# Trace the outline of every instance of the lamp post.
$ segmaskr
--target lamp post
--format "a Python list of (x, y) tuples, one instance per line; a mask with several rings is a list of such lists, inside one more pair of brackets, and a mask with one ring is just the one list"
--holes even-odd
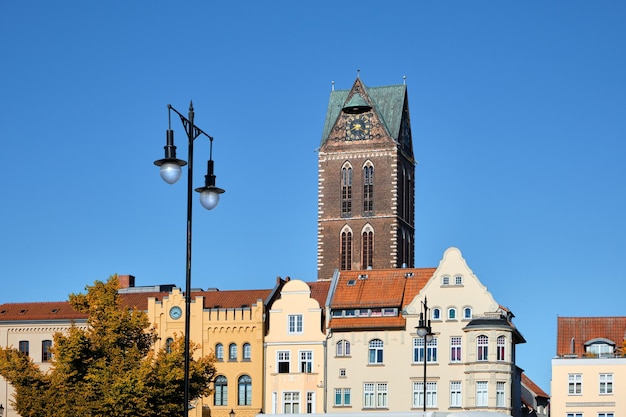
[[(191, 101), (187, 118), (168, 103), (168, 127), (166, 135), (165, 155), (163, 159), (158, 160), (153, 163), (160, 167), (160, 174), (163, 180), (169, 184), (177, 182), (181, 175), (181, 167), (187, 165), (188, 176), (187, 191), (186, 279), (185, 288), (185, 320), (184, 343), (184, 417), (188, 417), (189, 403), (189, 377), (190, 355), (190, 316), (191, 294), (191, 254), (192, 232), (192, 199), (193, 151), (195, 139), (202, 135), (206, 136), (210, 142), (210, 153), (204, 187), (196, 188), (196, 192), (200, 192), (200, 203), (208, 210), (215, 208), (219, 201), (219, 195), (226, 191), (215, 186), (214, 163), (212, 159), (212, 151), (213, 137), (207, 134), (194, 124), (194, 113), (193, 104)], [(188, 162), (176, 158), (176, 147), (174, 143), (174, 132), (171, 128), (171, 114), (173, 110), (180, 118), (188, 138)]]
[(427, 360), (427, 344), (433, 339), (433, 335), (431, 331), (430, 309), (427, 304), (427, 299), (425, 296), (422, 304), (422, 308), (417, 329), (418, 336), (424, 339), (423, 370), (423, 411), (425, 415), (426, 410), (427, 390), (426, 392)]

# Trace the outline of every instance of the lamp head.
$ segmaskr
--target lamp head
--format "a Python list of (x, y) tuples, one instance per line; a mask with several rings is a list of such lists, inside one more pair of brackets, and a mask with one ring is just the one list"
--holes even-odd
[(164, 147), (165, 153), (165, 157), (154, 162), (155, 165), (160, 167), (160, 174), (163, 180), (169, 184), (174, 184), (180, 179), (181, 173), (181, 167), (186, 165), (188, 162), (176, 158), (176, 146), (174, 146), (174, 134), (173, 130), (169, 129), (166, 132), (166, 146)]

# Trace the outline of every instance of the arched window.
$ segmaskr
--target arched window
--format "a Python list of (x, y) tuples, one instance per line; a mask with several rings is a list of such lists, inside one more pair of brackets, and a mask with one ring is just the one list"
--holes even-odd
[(465, 307), (463, 310), (463, 318), (466, 319), (471, 319), (472, 317), (472, 309), (469, 307)]
[(336, 346), (336, 356), (341, 357), (345, 356), (349, 356), (351, 355), (350, 350), (350, 342), (346, 340), (339, 340)]
[(369, 364), (383, 364), (383, 348), (384, 344), (382, 340), (378, 339), (374, 339), (369, 342)]
[(252, 399), (252, 383), (251, 379), (248, 375), (244, 375), (239, 378), (238, 383), (238, 405), (251, 405)]
[(373, 213), (374, 191), (373, 187), (374, 181), (374, 168), (371, 162), (367, 161), (363, 168), (363, 211), (365, 215), (371, 214)]
[(174, 341), (172, 337), (166, 339), (165, 348), (166, 353), (170, 354), (172, 351), (172, 345)]
[(448, 319), (453, 320), (457, 319), (456, 318), (456, 309), (454, 308), (449, 308), (448, 311)]
[(42, 341), (42, 362), (47, 362), (51, 361), (52, 357), (51, 349), (52, 345), (52, 341), (50, 340), (46, 340)]
[(342, 230), (341, 236), (341, 270), (351, 270), (352, 262), (352, 231), (347, 227)]
[(248, 343), (244, 343), (243, 348), (243, 360), (249, 361), (251, 358), (251, 345)]
[(477, 338), (477, 360), (480, 361), (487, 361), (488, 359), (488, 337), (485, 335), (479, 335)]
[(367, 225), (363, 230), (362, 235), (362, 269), (366, 269), (373, 266), (373, 232), (371, 226)]
[(497, 360), (500, 361), (505, 361), (505, 352), (506, 340), (505, 336), (499, 336), (497, 339)]
[(215, 390), (214, 395), (214, 405), (219, 406), (223, 406), (228, 405), (228, 389), (227, 378), (222, 375), (216, 377), (214, 385)]
[(352, 202), (352, 168), (349, 163), (345, 163), (342, 168), (341, 173), (341, 213), (342, 217), (347, 217), (351, 216)]
[(231, 343), (229, 346), (229, 361), (236, 361), (237, 359), (237, 346), (235, 343)]
[(435, 320), (440, 320), (441, 318), (441, 310), (438, 308), (433, 308), (432, 311), (432, 319)]
[(215, 347), (215, 353), (217, 361), (223, 361), (224, 357), (224, 349), (222, 344), (221, 343), (217, 343)]

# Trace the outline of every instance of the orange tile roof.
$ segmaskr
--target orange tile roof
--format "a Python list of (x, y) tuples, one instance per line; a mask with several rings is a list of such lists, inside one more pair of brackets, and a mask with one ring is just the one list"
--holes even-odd
[(59, 302), (38, 302), (16, 303), (9, 303), (0, 305), (0, 321), (29, 321), (52, 320), (83, 320), (87, 318), (87, 315), (75, 311), (67, 301)]
[(311, 282), (307, 283), (311, 290), (311, 297), (315, 299), (319, 304), (322, 309), (325, 305), (331, 283), (330, 279), (327, 281), (319, 281)]
[(333, 318), (330, 320), (329, 327), (334, 331), (358, 329), (376, 329), (405, 328), (405, 319), (401, 316), (397, 316), (395, 317), (366, 317), (344, 318)]
[(536, 396), (548, 398), (550, 398), (550, 396), (537, 385), (524, 373), (522, 373), (521, 380), (522, 384), (524, 384), (527, 388), (529, 390)]
[[(432, 276), (436, 268), (405, 268), (401, 269), (386, 269), (351, 271), (341, 271), (331, 303), (331, 308), (370, 307), (396, 307), (401, 308), (410, 302)], [(358, 278), (367, 275), (366, 279)]]
[[(581, 357), (585, 350), (584, 344), (592, 339), (601, 338), (608, 339), (615, 343), (616, 347), (620, 347), (625, 339), (626, 333), (626, 317), (558, 317), (557, 322), (557, 355), (570, 355), (574, 354)], [(572, 340), (573, 342), (573, 351), (572, 348)]]
[(203, 308), (234, 308), (249, 307), (254, 304), (260, 299), (263, 303), (272, 290), (230, 290), (228, 291), (200, 291), (192, 293), (192, 299), (197, 296), (203, 296)]

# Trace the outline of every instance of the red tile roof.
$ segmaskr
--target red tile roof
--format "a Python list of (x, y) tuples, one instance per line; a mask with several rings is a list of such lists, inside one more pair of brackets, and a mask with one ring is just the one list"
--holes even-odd
[(87, 318), (87, 315), (75, 311), (67, 301), (62, 302), (39, 302), (17, 303), (9, 303), (0, 305), (0, 321), (21, 321), (30, 320), (34, 321), (47, 320), (83, 320)]
[(530, 390), (537, 398), (537, 396), (541, 397), (550, 398), (550, 396), (537, 385), (524, 373), (522, 373), (521, 380), (522, 384), (526, 386), (528, 390)]
[(202, 291), (192, 293), (192, 299), (198, 296), (204, 296), (203, 305), (205, 309), (210, 308), (234, 308), (249, 307), (254, 304), (260, 299), (263, 303), (272, 290), (230, 290), (228, 291)]
[(424, 286), (434, 272), (435, 268), (405, 268), (401, 269), (387, 269), (352, 271), (341, 271), (331, 304), (331, 308), (370, 307), (396, 307), (401, 308), (408, 304)]
[(327, 281), (319, 281), (311, 282), (307, 283), (311, 290), (311, 297), (315, 299), (319, 304), (322, 309), (325, 305), (331, 283), (330, 279)]
[(557, 355), (570, 355), (574, 354), (581, 357), (585, 350), (585, 343), (593, 339), (600, 338), (611, 340), (617, 347), (621, 347), (626, 335), (626, 317), (558, 317), (557, 322)]
[(367, 317), (333, 318), (330, 320), (329, 327), (334, 331), (358, 329), (387, 329), (394, 328), (403, 329), (405, 326), (405, 319), (401, 316), (397, 316), (395, 317)]

